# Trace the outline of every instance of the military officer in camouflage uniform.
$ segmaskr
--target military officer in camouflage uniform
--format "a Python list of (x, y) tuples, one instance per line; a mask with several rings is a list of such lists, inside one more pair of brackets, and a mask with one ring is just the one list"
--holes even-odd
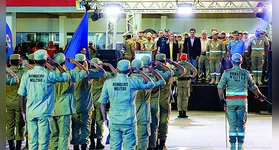
[(269, 43), (266, 37), (260, 36), (260, 29), (256, 29), (255, 35), (256, 37), (252, 40), (251, 41), (249, 45), (249, 49), (251, 50), (251, 58), (252, 68), (253, 78), (256, 82), (258, 85), (262, 85), (262, 80), (261, 82), (262, 76), (262, 70), (264, 62), (264, 59), (267, 58), (267, 53), (269, 49)]
[[(25, 123), (23, 117), (21, 113), (19, 98), (19, 96), (17, 93), (18, 87), (19, 89), (19, 84), (7, 84), (6, 87), (6, 108), (7, 106), (6, 113), (6, 126), (7, 124), (6, 131), (6, 140), (7, 138), (9, 144), (9, 148), (12, 150), (20, 150), (22, 145), (22, 141), (24, 140), (24, 129)], [(12, 54), (10, 57), (11, 66), (10, 69), (18, 78), (19, 82), (20, 81), (23, 74), (24, 74), (24, 70), (19, 68), (20, 59), (20, 55), (18, 54)], [(16, 146), (15, 148), (14, 140), (16, 140)]]
[[(137, 150), (146, 150), (148, 147), (149, 142), (148, 142), (150, 134), (150, 124), (151, 120), (150, 103), (151, 89), (147, 89), (149, 90), (140, 90), (137, 92), (136, 99), (136, 106), (137, 126), (137, 134), (138, 144), (136, 147)], [(132, 62), (132, 67), (143, 71), (146, 75), (150, 77), (150, 78), (155, 84), (154, 88), (159, 88), (165, 85), (166, 84), (162, 76), (159, 75), (156, 71), (151, 68), (144, 68), (143, 61), (139, 59), (134, 59)], [(130, 77), (133, 78), (140, 80), (144, 80), (143, 79), (138, 73), (132, 73)]]
[(123, 44), (123, 47), (125, 52), (124, 53), (124, 58), (130, 60), (128, 61), (132, 61), (134, 59), (135, 55), (135, 43), (132, 39), (130, 34), (128, 32), (126, 36), (126, 40)]
[[(219, 83), (217, 87), (220, 100), (222, 106), (226, 111), (226, 115), (228, 119), (229, 125), (229, 140), (231, 144), (231, 150), (244, 150), (244, 144), (243, 146), (244, 141), (246, 124), (247, 118), (247, 110), (248, 100), (247, 102), (248, 94), (248, 88), (255, 94), (260, 98), (265, 98), (263, 96), (254, 82), (250, 74), (247, 70), (241, 68), (242, 58), (241, 54), (235, 53), (232, 57), (233, 64), (233, 68), (225, 70)], [(225, 88), (226, 90), (226, 98), (225, 100), (224, 93)], [(238, 142), (238, 146), (236, 146), (236, 142)]]
[(210, 68), (211, 82), (208, 84), (218, 84), (220, 79), (221, 72), (220, 71), (220, 66), (221, 58), (225, 55), (226, 51), (225, 50), (225, 46), (222, 41), (218, 39), (218, 32), (214, 31), (212, 33), (212, 40), (211, 38), (208, 42), (207, 51), (209, 52), (207, 57), (209, 57), (210, 63)]
[(152, 37), (152, 34), (151, 33), (147, 33), (147, 40), (143, 42), (141, 48), (143, 49), (141, 50), (152, 51), (153, 57), (156, 55), (157, 51), (157, 44), (153, 41), (151, 37)]
[[(144, 31), (140, 30), (138, 32), (137, 42), (141, 45), (140, 46), (144, 45), (142, 44), (147, 40), (144, 36), (143, 38), (143, 32)], [(141, 47), (139, 48), (142, 49)]]
[[(178, 96), (177, 99), (177, 108), (179, 112), (179, 114), (178, 118), (188, 118), (187, 114), (188, 103), (190, 95), (190, 90), (191, 78), (195, 78), (195, 77), (197, 74), (197, 70), (191, 63), (187, 62), (187, 54), (183, 53), (182, 53), (180, 57), (181, 62), (178, 62), (178, 64), (184, 67), (186, 71), (186, 72), (183, 76), (179, 76), (177, 79)], [(191, 72), (193, 72), (193, 75), (191, 75)]]

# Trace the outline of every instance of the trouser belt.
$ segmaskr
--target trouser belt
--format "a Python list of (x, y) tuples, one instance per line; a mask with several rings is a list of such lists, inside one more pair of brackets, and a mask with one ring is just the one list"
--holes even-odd
[(235, 95), (237, 96), (226, 96), (226, 99), (247, 99), (247, 96), (241, 96)]
[(178, 77), (178, 79), (177, 77), (178, 81), (190, 80), (192, 78), (190, 77)]

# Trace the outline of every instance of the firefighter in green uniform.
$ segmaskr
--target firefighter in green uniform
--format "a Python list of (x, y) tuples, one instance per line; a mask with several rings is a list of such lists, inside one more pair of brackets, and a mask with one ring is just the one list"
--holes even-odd
[[(187, 54), (183, 53), (182, 53), (180, 57), (180, 62), (177, 63), (182, 66), (186, 69), (186, 73), (182, 76), (180, 76), (176, 79), (178, 80), (177, 85), (178, 94), (177, 101), (177, 108), (179, 112), (179, 114), (178, 118), (188, 118), (188, 116), (186, 114), (188, 106), (188, 103), (190, 95), (190, 90), (191, 78), (195, 78), (195, 77), (197, 73), (197, 69), (190, 63), (186, 61), (187, 59)], [(190, 71), (194, 73), (193, 74), (191, 77), (190, 72)]]
[(124, 58), (130, 60), (128, 61), (132, 61), (134, 59), (135, 55), (135, 43), (132, 39), (130, 34), (128, 32), (126, 36), (126, 40), (123, 44), (123, 47), (125, 52), (124, 53)]
[(221, 37), (220, 35), (222, 42), (223, 40), (223, 42), (225, 46), (225, 50), (227, 53), (227, 47), (230, 41), (229, 38), (226, 37), (226, 33), (227, 32), (223, 31), (221, 33)]
[[(156, 144), (158, 137), (159, 118), (159, 104), (160, 92), (160, 88), (158, 87), (151, 89), (150, 104), (151, 119), (150, 128), (150, 133), (151, 131), (149, 138), (149, 145), (148, 150), (152, 150), (157, 146)], [(171, 71), (170, 68), (169, 68), (163, 64), (158, 62), (156, 62), (158, 66), (159, 65), (163, 67), (161, 68), (166, 70), (162, 71), (157, 72), (164, 78), (164, 77), (167, 78), (171, 75)], [(141, 59), (143, 62), (145, 72), (147, 69), (145, 68), (149, 68), (153, 66), (151, 66), (151, 58), (148, 56), (143, 56)]]
[(243, 34), (243, 40), (245, 44), (245, 50), (243, 64), (243, 68), (249, 71), (251, 71), (251, 64), (250, 53), (248, 49), (249, 47), (250, 41), (248, 35), (249, 35), (247, 31), (244, 31)]
[[(90, 146), (90, 150), (97, 149), (102, 149), (105, 147), (102, 143), (103, 134), (104, 128), (103, 120), (101, 111), (100, 104), (98, 101), (100, 97), (103, 85), (106, 80), (107, 79), (117, 74), (117, 70), (110, 64), (106, 63), (102, 63), (98, 58), (93, 58), (91, 61), (95, 63), (101, 67), (105, 66), (109, 67), (111, 71), (106, 71), (107, 75), (106, 77), (98, 78), (100, 79), (95, 79), (93, 83), (93, 87), (91, 89), (92, 96), (94, 109), (92, 113), (92, 120), (91, 129), (90, 142), (91, 142)], [(95, 138), (97, 138), (97, 145), (95, 145)]]
[(213, 31), (212, 34), (212, 39), (211, 39), (208, 41), (207, 50), (209, 52), (207, 55), (208, 58), (209, 56), (210, 66), (210, 70), (211, 82), (208, 84), (218, 84), (219, 82), (221, 73), (220, 72), (220, 65), (221, 59), (224, 55), (226, 53), (225, 49), (225, 45), (222, 41), (218, 39), (218, 33), (217, 31)]
[[(247, 107), (248, 103), (247, 99), (248, 93), (248, 88), (257, 96), (261, 99), (265, 97), (263, 96), (254, 82), (250, 74), (247, 70), (241, 68), (242, 58), (241, 54), (235, 53), (232, 57), (233, 64), (233, 68), (225, 70), (219, 83), (217, 87), (221, 105), (226, 111), (226, 115), (228, 119), (229, 125), (229, 140), (231, 144), (231, 150), (244, 150), (244, 144), (243, 146), (244, 141), (246, 124), (247, 118)], [(225, 100), (224, 93), (225, 88), (226, 90), (226, 98)], [(236, 142), (238, 142), (238, 146), (236, 146)]]
[[(143, 44), (147, 39), (143, 37), (143, 32), (144, 31), (140, 30), (138, 32), (138, 37), (136, 41), (140, 44), (140, 46), (144, 45)], [(142, 49), (141, 47), (139, 48)]]
[(166, 148), (165, 144), (167, 136), (168, 130), (168, 124), (170, 117), (171, 107), (170, 103), (171, 93), (171, 86), (173, 81), (173, 77), (176, 76), (180, 76), (185, 74), (185, 69), (180, 65), (168, 59), (166, 59), (166, 55), (161, 53), (156, 55), (156, 64), (158, 67), (159, 68), (156, 68), (159, 72), (166, 71), (166, 69), (163, 69), (162, 65), (158, 65), (157, 64), (161, 63), (166, 64), (166, 61), (170, 64), (174, 66), (174, 69), (172, 69), (173, 74), (172, 72), (171, 74), (167, 76), (163, 76), (166, 82), (166, 85), (160, 89), (159, 109), (160, 111), (159, 128), (158, 137), (160, 145), (159, 146), (158, 145), (159, 149), (164, 149)]
[[(151, 120), (150, 103), (151, 89), (147, 89), (149, 90), (140, 90), (137, 92), (136, 99), (136, 106), (137, 126), (137, 134), (138, 144), (136, 147), (137, 150), (146, 150), (148, 147), (149, 142), (148, 141), (150, 134), (150, 124)], [(158, 88), (164, 86), (165, 82), (162, 76), (159, 75), (156, 71), (151, 68), (144, 68), (143, 61), (139, 59), (134, 59), (132, 62), (132, 67), (143, 71), (146, 75), (150, 77), (151, 80), (155, 83), (155, 87), (153, 88)], [(132, 73), (130, 77), (144, 81), (140, 74), (136, 73)]]
[(251, 40), (250, 45), (249, 43), (249, 48), (251, 51), (251, 58), (252, 68), (253, 78), (256, 82), (258, 85), (262, 85), (261, 79), (262, 77), (262, 70), (264, 62), (264, 59), (267, 58), (267, 54), (269, 47), (269, 43), (267, 39), (267, 38), (261, 36), (260, 33), (260, 29), (256, 29), (255, 36), (256, 36), (255, 39)]
[[(8, 84), (7, 86), (6, 84), (6, 108), (7, 106), (6, 113), (6, 125), (7, 123), (6, 132), (6, 140), (7, 138), (9, 144), (9, 148), (12, 150), (20, 150), (22, 145), (22, 141), (24, 140), (24, 129), (25, 123), (23, 117), (21, 113), (19, 98), (19, 96), (17, 93), (18, 87), (19, 89), (19, 84), (13, 85)], [(24, 72), (24, 70), (18, 68), (20, 61), (20, 55), (18, 54), (12, 54), (10, 57), (11, 66), (10, 69), (18, 78), (19, 82)], [(16, 146), (15, 148), (14, 140), (16, 140)]]
[[(80, 70), (66, 70), (66, 67), (64, 66), (65, 62), (66, 59), (64, 54), (63, 53), (59, 53), (54, 56), (54, 60), (59, 64), (65, 68), (66, 72), (68, 72), (71, 77), (71, 81), (69, 82), (56, 83), (54, 87), (55, 102), (54, 107), (54, 114), (52, 120), (51, 126), (50, 145), (49, 149), (52, 150), (68, 150), (69, 148), (70, 124), (71, 126), (71, 115), (75, 114), (76, 112), (75, 105), (76, 101), (73, 94), (74, 92), (74, 83), (85, 78), (88, 74), (88, 72), (85, 67), (73, 59), (69, 59), (70, 62), (76, 65), (79, 69)], [(59, 68), (55, 67), (54, 70), (58, 75), (60, 73)]]
[(141, 46), (142, 50), (151, 51), (152, 51), (153, 56), (154, 58), (157, 51), (157, 45), (152, 39), (152, 35), (149, 31), (149, 33), (147, 33), (147, 40), (141, 43), (143, 44)]
[[(93, 107), (92, 99), (92, 95), (90, 91), (93, 83), (93, 79), (97, 79), (105, 76), (105, 71), (95, 63), (92, 63), (97, 70), (97, 71), (91, 70), (93, 69), (88, 69), (89, 73), (88, 76), (81, 80), (76, 82), (74, 85), (74, 96), (76, 100), (76, 112), (72, 117), (72, 138), (71, 142), (74, 146), (74, 150), (79, 150), (79, 145), (81, 145), (81, 150), (86, 150), (87, 148), (87, 144), (89, 144), (89, 140), (91, 125), (91, 118)], [(75, 60), (82, 64), (86, 65), (87, 66), (86, 58), (84, 54), (76, 54), (75, 56)], [(79, 70), (77, 67), (73, 70)]]

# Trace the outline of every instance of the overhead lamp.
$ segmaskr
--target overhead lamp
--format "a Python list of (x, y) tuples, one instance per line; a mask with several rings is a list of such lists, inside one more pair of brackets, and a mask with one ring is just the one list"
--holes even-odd
[(116, 16), (121, 13), (121, 6), (118, 4), (109, 4), (105, 6), (105, 13), (112, 16)]
[(182, 4), (178, 5), (177, 12), (180, 14), (191, 14), (193, 12), (193, 8), (192, 4), (184, 3), (186, 4)]

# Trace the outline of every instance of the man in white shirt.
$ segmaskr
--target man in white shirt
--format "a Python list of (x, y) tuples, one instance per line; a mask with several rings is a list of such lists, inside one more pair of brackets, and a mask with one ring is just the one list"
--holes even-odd
[[(199, 73), (198, 71), (198, 83), (201, 83), (202, 82), (202, 78), (203, 76), (205, 77), (206, 81), (206, 83), (209, 83), (209, 58), (207, 58), (206, 54), (208, 53), (207, 50), (207, 45), (208, 41), (207, 36), (207, 31), (205, 30), (203, 30), (201, 34), (201, 40), (200, 38), (201, 44), (201, 53), (198, 63), (199, 68), (198, 69)], [(205, 74), (204, 76), (204, 71), (203, 68), (205, 65)]]

